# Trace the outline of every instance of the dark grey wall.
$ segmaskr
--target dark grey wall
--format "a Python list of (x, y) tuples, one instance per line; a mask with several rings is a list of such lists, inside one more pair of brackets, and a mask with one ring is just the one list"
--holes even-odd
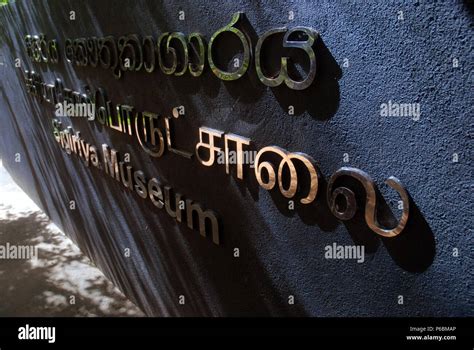
[[(456, 316), (473, 315), (472, 198), (472, 135), (473, 93), (472, 9), (465, 2), (396, 1), (226, 1), (22, 1), (0, 8), (1, 44), (1, 115), (0, 152), (5, 166), (19, 184), (131, 299), (150, 315)], [(336, 222), (323, 204), (288, 212), (281, 197), (267, 192), (252, 183), (243, 183), (225, 174), (223, 167), (208, 168), (169, 154), (159, 159), (149, 158), (131, 138), (80, 119), (70, 121), (86, 140), (97, 146), (105, 142), (122, 153), (130, 152), (135, 166), (219, 213), (222, 223), (223, 246), (216, 246), (179, 223), (95, 169), (87, 169), (77, 157), (68, 156), (55, 142), (49, 125), (54, 110), (26, 93), (21, 71), (12, 66), (15, 57), (21, 57), (25, 69), (36, 69), (47, 83), (59, 76), (67, 87), (79, 89), (87, 84), (104, 87), (113, 101), (133, 104), (137, 109), (169, 114), (173, 106), (185, 105), (187, 114), (176, 127), (179, 142), (189, 149), (198, 141), (198, 128), (203, 125), (250, 137), (258, 148), (273, 144), (313, 156), (326, 179), (341, 166), (356, 166), (369, 173), (379, 185), (392, 174), (403, 182), (415, 203), (408, 231), (395, 239), (380, 239), (360, 225)], [(209, 39), (213, 32), (227, 23), (235, 11), (244, 11), (254, 31), (259, 35), (273, 27), (305, 25), (320, 31), (322, 40), (317, 46), (318, 76), (312, 88), (300, 93), (284, 88), (269, 89), (255, 81), (255, 71), (239, 81), (224, 83), (207, 70), (200, 79), (166, 77), (161, 72), (128, 74), (117, 82), (108, 71), (87, 67), (79, 69), (61, 60), (58, 65), (30, 63), (21, 41), (24, 35), (42, 33), (63, 43), (66, 37), (135, 34), (156, 36), (163, 31), (201, 32)], [(339, 244), (365, 244), (369, 254), (362, 265), (352, 260), (325, 260), (324, 247), (335, 242)], [(380, 104), (388, 101), (421, 103), (421, 120), (380, 117)], [(379, 188), (393, 207), (397, 198), (386, 186)], [(288, 104), (297, 107), (295, 116), (286, 115)], [(184, 23), (176, 18), (179, 9), (187, 13)], [(288, 24), (287, 11), (296, 12), (296, 19)], [(71, 198), (77, 201), (77, 211), (68, 210)], [(131, 248), (132, 258), (123, 258), (123, 248)], [(186, 305), (178, 305), (178, 295), (186, 295)], [(241, 258), (232, 256), (234, 246), (240, 248)], [(70, 10), (77, 11), (74, 23), (68, 19)], [(288, 305), (287, 296), (295, 295), (295, 305)], [(459, 153), (459, 163), (452, 163), (452, 153)], [(14, 162), (15, 152), (23, 156), (21, 163)], [(349, 153), (350, 163), (343, 163), (343, 153)], [(452, 59), (458, 57), (460, 66), (454, 69)], [(397, 296), (404, 295), (404, 305), (398, 305)], [(397, 19), (398, 11), (403, 11), (404, 21)], [(453, 248), (459, 248), (459, 257), (453, 257)], [(349, 67), (342, 66), (345, 58), (349, 59)]]

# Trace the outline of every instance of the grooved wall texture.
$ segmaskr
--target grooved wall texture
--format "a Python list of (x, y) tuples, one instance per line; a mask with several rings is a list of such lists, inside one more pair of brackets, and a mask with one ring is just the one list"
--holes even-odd
[[(174, 316), (308, 315), (313, 316), (473, 316), (472, 198), (473, 32), (473, 8), (468, 1), (412, 1), (408, 2), (382, 1), (135, 1), (114, 0), (62, 1), (24, 1), (0, 7), (1, 113), (0, 152), (4, 165), (17, 182), (131, 300), (149, 315)], [(392, 174), (401, 180), (413, 199), (410, 224), (398, 238), (382, 239), (365, 227), (363, 219), (345, 223), (335, 220), (325, 204), (323, 182), (317, 203), (289, 210), (287, 201), (277, 191), (269, 192), (259, 187), (250, 175), (245, 182), (226, 174), (224, 166), (203, 167), (196, 159), (188, 160), (168, 152), (159, 159), (149, 157), (133, 138), (81, 118), (62, 121), (80, 131), (85, 140), (98, 147), (104, 142), (121, 153), (131, 153), (131, 165), (219, 214), (222, 230), (222, 244), (218, 246), (191, 230), (99, 170), (84, 165), (77, 155), (68, 156), (54, 140), (51, 124), (54, 108), (26, 93), (22, 70), (36, 70), (48, 84), (60, 77), (65, 87), (83, 91), (86, 85), (104, 88), (113, 102), (130, 104), (136, 108), (170, 116), (173, 106), (185, 105), (186, 115), (174, 123), (177, 144), (190, 151), (198, 141), (198, 127), (205, 126), (251, 138), (256, 149), (271, 145), (312, 155), (326, 181), (342, 165), (360, 168), (372, 176), (385, 200), (397, 216), (397, 194), (383, 183)], [(233, 82), (219, 81), (208, 68), (200, 78), (165, 76), (161, 71), (129, 73), (117, 81), (107, 69), (74, 66), (63, 59), (65, 38), (132, 34), (157, 36), (165, 31), (200, 32), (208, 39), (218, 29), (229, 23), (233, 12), (245, 11), (251, 38), (277, 27), (311, 26), (322, 34), (315, 48), (319, 71), (313, 85), (305, 91), (292, 91), (285, 87), (269, 88), (258, 82), (253, 64), (244, 78)], [(62, 57), (58, 64), (32, 63), (25, 53), (23, 35), (41, 33), (59, 41)], [(325, 259), (325, 247), (334, 243), (365, 245), (366, 261)], [(421, 104), (421, 120), (404, 117), (381, 117), (380, 105), (389, 102)], [(230, 35), (219, 41), (217, 50), (223, 57), (241, 49)], [(275, 64), (280, 56), (266, 55), (269, 64)], [(21, 58), (22, 68), (14, 68), (14, 58)], [(76, 210), (69, 210), (69, 200), (76, 200)], [(185, 21), (179, 21), (178, 11), (185, 11)], [(235, 247), (240, 248), (240, 258), (233, 257)], [(179, 305), (179, 295), (185, 295), (185, 305)], [(294, 11), (295, 19), (289, 22), (288, 11)], [(124, 257), (124, 248), (130, 248), (131, 257)], [(290, 104), (295, 110), (295, 115), (287, 115)], [(75, 11), (76, 21), (70, 21), (70, 11)], [(15, 162), (15, 153), (21, 154), (21, 162)], [(458, 153), (459, 162), (453, 162), (453, 153)], [(292, 294), (295, 304), (287, 303)], [(452, 256), (456, 247), (460, 256)]]

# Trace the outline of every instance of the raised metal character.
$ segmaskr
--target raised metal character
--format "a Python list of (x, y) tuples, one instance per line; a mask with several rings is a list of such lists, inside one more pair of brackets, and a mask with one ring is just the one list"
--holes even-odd
[[(156, 58), (154, 42), (152, 36), (147, 36), (143, 38), (142, 47), (143, 45), (144, 57), (143, 62), (144, 68), (146, 72), (151, 73), (155, 70), (155, 66)], [(148, 59), (147, 54), (148, 52), (149, 57)]]
[[(206, 47), (204, 37), (199, 33), (191, 33), (188, 37), (188, 45), (189, 47), (198, 59), (195, 63), (191, 58), (188, 67), (188, 68), (191, 75), (195, 77), (199, 77), (203, 73), (205, 66), (205, 61)], [(195, 44), (193, 43), (197, 43), (197, 50)]]
[[(208, 59), (210, 67), (212, 71), (216, 76), (222, 80), (229, 81), (236, 80), (242, 77), (246, 72), (250, 64), (251, 52), (250, 40), (247, 37), (242, 31), (234, 27), (245, 14), (241, 12), (234, 13), (230, 23), (224, 27), (215, 32), (211, 38), (208, 47)], [(242, 44), (244, 52), (243, 53), (243, 60), (238, 69), (234, 72), (229, 72), (219, 69), (216, 65), (213, 56), (213, 50), (212, 52), (213, 45), (219, 35), (226, 32), (234, 34), (238, 37)]]
[[(215, 145), (215, 138), (220, 139), (224, 133), (222, 131), (206, 127), (199, 127), (199, 144), (198, 142), (195, 149), (197, 160), (198, 158), (199, 162), (205, 166), (210, 166), (214, 165), (216, 152), (221, 152), (221, 148), (216, 146)], [(209, 157), (206, 161), (202, 158), (199, 151), (202, 147), (209, 151)], [(204, 134), (207, 134), (208, 138), (207, 143), (204, 139)]]
[[(402, 200), (403, 209), (401, 217), (396, 227), (388, 229), (381, 226), (378, 221), (377, 216), (376, 189), (374, 182), (369, 175), (360, 169), (349, 167), (342, 167), (332, 175), (328, 184), (327, 192), (328, 204), (333, 214), (338, 218), (342, 220), (348, 220), (354, 216), (356, 208), (355, 203), (355, 196), (353, 191), (345, 187), (339, 187), (333, 190), (335, 181), (341, 177), (346, 176), (354, 178), (360, 182), (364, 188), (366, 193), (365, 210), (365, 220), (369, 228), (376, 233), (384, 237), (394, 237), (400, 234), (406, 226), (409, 215), (409, 197), (407, 192), (399, 180), (395, 177), (391, 176), (384, 182), (389, 186), (397, 191)], [(346, 204), (342, 205), (339, 203), (342, 195), (346, 200)]]
[[(277, 146), (268, 146), (261, 149), (257, 154), (255, 160), (255, 175), (257, 180), (261, 187), (267, 190), (270, 190), (274, 188), (278, 177), (278, 183), (280, 191), (286, 198), (293, 198), (298, 190), (298, 175), (297, 170), (293, 161), (298, 160), (304, 164), (309, 173), (310, 179), (310, 183), (307, 196), (299, 200), (303, 204), (308, 204), (314, 201), (318, 192), (319, 176), (314, 159), (308, 155), (300, 152), (290, 153), (283, 149)], [(282, 159), (278, 167), (277, 175), (272, 163), (268, 161), (261, 161), (262, 155), (269, 152), (278, 154)], [(283, 171), (285, 167), (288, 167), (290, 178), (290, 182), (287, 189), (283, 183)], [(268, 180), (264, 180), (262, 175), (265, 168)]]
[[(138, 140), (141, 146), (150, 156), (155, 157), (161, 157), (165, 150), (165, 140), (162, 131), (154, 124), (158, 119), (158, 115), (150, 112), (144, 111), (142, 114), (142, 132), (140, 132), (138, 123), (139, 119), (137, 116), (135, 119), (135, 132)], [(146, 120), (148, 118), (149, 129), (149, 133), (147, 133)], [(148, 147), (147, 144), (148, 140), (154, 148)], [(141, 134), (143, 133), (143, 139)], [(156, 137), (156, 136), (158, 136), (158, 141)]]
[[(289, 30), (285, 27), (270, 30), (263, 34), (259, 39), (256, 46), (255, 62), (257, 75), (262, 83), (268, 86), (273, 87), (279, 86), (284, 82), (290, 89), (299, 90), (305, 89), (311, 85), (316, 75), (316, 57), (312, 47), (319, 34), (311, 28), (305, 27), (296, 27)], [(281, 34), (285, 33), (283, 40), (283, 47), (288, 48), (297, 48), (305, 51), (309, 59), (310, 64), (309, 71), (306, 76), (302, 81), (297, 81), (291, 78), (288, 73), (288, 63), (289, 57), (281, 57), (281, 65), (280, 72), (274, 77), (269, 77), (265, 75), (262, 66), (263, 61), (261, 55), (262, 46), (267, 38), (273, 35)], [(292, 36), (304, 34), (307, 38), (306, 40), (289, 40)]]

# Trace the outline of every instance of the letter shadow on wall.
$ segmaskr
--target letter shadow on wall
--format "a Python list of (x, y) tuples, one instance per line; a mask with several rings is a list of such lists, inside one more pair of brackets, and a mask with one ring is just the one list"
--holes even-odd
[[(338, 220), (332, 214), (327, 203), (326, 194), (327, 182), (318, 169), (318, 191), (315, 200), (308, 204), (303, 204), (299, 201), (309, 193), (310, 185), (311, 181), (310, 176), (306, 168), (300, 161), (292, 163), (295, 167), (298, 177), (297, 194), (292, 198), (285, 198), (280, 191), (278, 181), (278, 179), (273, 189), (269, 191), (270, 196), (280, 213), (287, 217), (299, 216), (303, 223), (310, 226), (316, 225), (324, 232), (332, 232), (338, 227)], [(282, 173), (282, 184), (287, 189), (291, 179), (287, 166), (285, 166)], [(278, 155), (274, 154), (268, 154), (264, 160), (277, 165), (282, 161)], [(259, 186), (255, 179), (256, 192), (258, 192)], [(267, 176), (263, 175), (264, 181), (268, 180)]]
[[(434, 236), (432, 231), (410, 195), (409, 196), (410, 204), (408, 221), (404, 229), (398, 236), (390, 238), (382, 237), (371, 230), (367, 225), (365, 219), (365, 203), (366, 193), (364, 187), (357, 180), (350, 177), (342, 177), (334, 188), (341, 186), (347, 187), (354, 191), (357, 203), (357, 209), (353, 219), (342, 221), (355, 244), (364, 246), (367, 253), (372, 254), (376, 252), (382, 242), (395, 263), (403, 269), (409, 272), (423, 272), (432, 264), (436, 251)], [(279, 211), (289, 218), (297, 213), (306, 225), (317, 225), (323, 232), (331, 232), (335, 230), (339, 221), (332, 213), (327, 200), (327, 181), (320, 175), (318, 193), (315, 201), (306, 205), (298, 203), (300, 198), (294, 198), (294, 210), (289, 210), (289, 199), (282, 196), (277, 186), (269, 192), (271, 197)], [(377, 187), (375, 187), (377, 199), (377, 218), (380, 225), (385, 228), (390, 228), (398, 226), (398, 220)], [(299, 189), (308, 188), (308, 179), (303, 177), (300, 182)], [(283, 183), (287, 189), (289, 181), (289, 176), (283, 172)], [(298, 164), (296, 164), (298, 174), (304, 174), (303, 169), (298, 169)]]
[(469, 12), (469, 13), (471, 17), (474, 16), (474, 2), (471, 0), (464, 0), (463, 2), (465, 7), (466, 7)]

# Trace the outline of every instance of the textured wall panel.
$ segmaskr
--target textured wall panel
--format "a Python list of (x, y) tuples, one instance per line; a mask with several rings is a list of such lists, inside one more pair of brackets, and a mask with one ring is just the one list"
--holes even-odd
[[(445, 316), (473, 315), (472, 198), (472, 120), (473, 111), (472, 50), (472, 9), (465, 2), (449, 1), (434, 4), (430, 1), (403, 2), (385, 1), (224, 1), (20, 1), (0, 8), (1, 112), (0, 153), (4, 164), (15, 180), (106, 274), (123, 291), (149, 315), (194, 315)], [(392, 208), (397, 207), (395, 192), (382, 184), (391, 174), (401, 179), (413, 200), (409, 226), (398, 238), (382, 239), (359, 223), (345, 224), (334, 219), (324, 202), (290, 211), (282, 195), (264, 190), (251, 180), (241, 181), (226, 174), (223, 166), (208, 167), (169, 153), (158, 159), (149, 157), (131, 137), (78, 118), (68, 121), (87, 141), (99, 147), (103, 143), (131, 156), (132, 165), (220, 214), (223, 243), (218, 246), (174, 220), (166, 213), (95, 168), (87, 168), (78, 157), (67, 155), (54, 140), (51, 125), (54, 108), (26, 93), (22, 77), (24, 68), (37, 71), (47, 83), (59, 77), (67, 88), (82, 89), (87, 85), (104, 87), (113, 103), (129, 103), (140, 109), (168, 115), (174, 106), (185, 105), (186, 115), (175, 127), (178, 144), (191, 150), (198, 141), (198, 127), (207, 126), (251, 138), (257, 149), (273, 144), (313, 156), (326, 180), (341, 166), (359, 167), (371, 175)], [(200, 32), (209, 40), (214, 31), (230, 22), (231, 14), (239, 10), (247, 14), (249, 31), (259, 36), (273, 27), (307, 25), (322, 33), (316, 48), (318, 71), (315, 83), (305, 91), (292, 91), (285, 87), (267, 88), (258, 81), (253, 67), (244, 78), (230, 83), (217, 79), (208, 68), (200, 78), (164, 76), (160, 71), (129, 73), (117, 81), (107, 69), (74, 66), (62, 60), (57, 64), (31, 63), (22, 43), (23, 35), (43, 33), (58, 40), (62, 49), (66, 38), (124, 34), (157, 35), (165, 31)], [(324, 259), (325, 246), (333, 244), (365, 244), (366, 262)], [(421, 120), (380, 116), (380, 105), (389, 101), (421, 104)], [(220, 43), (222, 52), (237, 47), (232, 38)], [(22, 69), (14, 68), (14, 58), (22, 58)], [(77, 210), (69, 210), (69, 200), (76, 200)], [(289, 10), (295, 11), (295, 21), (287, 21)], [(185, 10), (186, 21), (179, 21), (177, 13)], [(295, 116), (287, 115), (289, 105), (295, 106)], [(233, 248), (240, 248), (240, 258), (233, 258)], [(179, 295), (187, 297), (185, 306), (178, 303)], [(131, 248), (131, 258), (124, 257), (124, 248)], [(69, 20), (70, 10), (76, 11), (76, 21)], [(295, 305), (288, 305), (288, 295), (295, 297)], [(15, 153), (22, 154), (22, 162), (15, 162)], [(349, 154), (349, 163), (343, 163), (343, 153)], [(453, 153), (459, 153), (459, 162), (453, 163)], [(404, 296), (404, 305), (398, 305), (398, 295)], [(459, 248), (459, 257), (453, 257), (453, 248)], [(453, 58), (459, 59), (459, 67), (453, 67)]]

